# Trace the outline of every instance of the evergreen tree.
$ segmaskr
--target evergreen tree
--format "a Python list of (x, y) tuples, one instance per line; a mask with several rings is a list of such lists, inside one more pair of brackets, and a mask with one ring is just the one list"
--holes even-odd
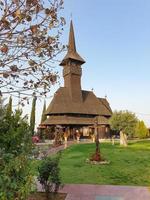
[(46, 101), (44, 101), (43, 111), (42, 112), (41, 123), (45, 121), (46, 119), (47, 118), (45, 114), (46, 110)]
[(0, 112), (3, 108), (4, 109), (2, 96), (0, 96)]
[(0, 123), (3, 118), (4, 114), (6, 108), (3, 103), (4, 103), (4, 99), (0, 96)]
[(12, 115), (12, 97), (10, 96), (9, 100), (6, 111), (6, 114), (8, 117)]
[(144, 122), (145, 121), (138, 121), (135, 132), (135, 136), (142, 139), (142, 138), (146, 138), (148, 135), (148, 130)]
[(32, 107), (30, 119), (30, 127), (32, 135), (34, 135), (35, 121), (35, 115), (36, 103), (37, 97), (34, 97), (32, 103)]

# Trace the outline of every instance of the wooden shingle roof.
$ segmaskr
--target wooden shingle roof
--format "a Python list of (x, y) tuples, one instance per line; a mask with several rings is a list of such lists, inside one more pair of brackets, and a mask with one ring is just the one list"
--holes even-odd
[[(70, 116), (65, 115), (63, 116), (50, 116), (44, 121), (44, 125), (55, 125), (59, 124), (64, 125), (93, 125), (95, 122), (95, 117), (91, 118), (92, 117), (86, 117)], [(98, 125), (107, 125), (109, 124), (108, 120), (109, 119), (103, 116), (99, 116), (98, 119)]]
[(46, 111), (46, 115), (61, 114), (77, 114), (96, 115), (111, 116), (112, 112), (108, 102), (106, 99), (101, 98), (97, 98), (93, 92), (91, 91), (86, 91), (82, 90), (82, 95), (83, 101), (79, 103), (80, 102), (76, 102), (71, 99), (68, 88), (64, 87), (60, 87), (55, 94), (53, 99), (48, 107)]

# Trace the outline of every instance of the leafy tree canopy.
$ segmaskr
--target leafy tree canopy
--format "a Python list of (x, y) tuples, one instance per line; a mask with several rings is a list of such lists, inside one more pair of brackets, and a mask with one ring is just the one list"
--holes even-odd
[(127, 111), (115, 111), (110, 119), (110, 123), (111, 129), (119, 132), (122, 131), (130, 137), (132, 137), (135, 133), (135, 128), (138, 120), (134, 113)]

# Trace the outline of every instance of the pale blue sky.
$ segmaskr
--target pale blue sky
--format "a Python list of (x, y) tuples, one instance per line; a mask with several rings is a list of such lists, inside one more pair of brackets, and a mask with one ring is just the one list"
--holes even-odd
[[(149, 86), (150, 88), (150, 44), (150, 0), (73, 0), (65, 0), (65, 7), (64, 11), (67, 22), (64, 33), (63, 40), (68, 42), (69, 20), (72, 12), (76, 38), (77, 49), (81, 56), (86, 60), (86, 64), (83, 65), (83, 70), (82, 85), (83, 89), (89, 90), (93, 88), (96, 95), (101, 97), (108, 96), (108, 99), (113, 110), (127, 109), (137, 113), (140, 118), (145, 120), (146, 124), (150, 126), (150, 108), (149, 104), (150, 100)], [(149, 114), (149, 115), (142, 115), (138, 113)]]
[[(100, 97), (108, 96), (108, 99), (113, 110), (129, 110), (135, 112), (139, 118), (144, 120), (149, 127), (150, 125), (150, 88), (149, 90), (150, 84), (150, 0), (65, 0), (64, 11), (61, 13), (65, 16), (67, 23), (64, 29), (64, 33), (62, 39), (62, 43), (68, 43), (68, 38), (69, 26), (71, 13), (72, 13), (76, 39), (76, 43), (78, 52), (87, 62), (83, 65), (82, 88), (86, 90), (90, 90), (94, 87), (94, 93)], [(38, 110), (37, 125), (40, 119), (41, 106), (43, 102), (39, 102), (37, 110)], [(52, 93), (58, 88), (56, 85)], [(47, 103), (48, 105), (51, 99), (47, 99)], [(61, 75), (62, 69), (60, 66), (59, 69)], [(61, 79), (61, 84), (63, 87), (63, 82)], [(63, 58), (62, 54), (59, 58)]]

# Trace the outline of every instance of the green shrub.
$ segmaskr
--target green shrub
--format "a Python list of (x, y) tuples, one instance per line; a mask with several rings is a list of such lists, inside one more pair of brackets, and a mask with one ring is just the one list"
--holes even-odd
[(135, 136), (141, 139), (144, 138), (146, 138), (147, 137), (149, 133), (147, 128), (144, 122), (145, 121), (138, 121), (135, 131)]
[(22, 118), (21, 116), (22, 112), (18, 110), (15, 112), (10, 111), (9, 115), (7, 111), (1, 103), (0, 108), (1, 112), (0, 113), (0, 199), (3, 200), (15, 200), (13, 199), (20, 200), (26, 200), (30, 191), (32, 183), (32, 177), (30, 173), (29, 162), (29, 155), (32, 147), (31, 140), (31, 135), (29, 129), (29, 125), (28, 125), (26, 117)]
[(54, 193), (57, 193), (61, 185), (60, 173), (59, 162), (60, 158), (60, 154), (55, 157), (51, 158), (52, 157), (45, 157), (40, 165), (38, 169), (39, 174), (38, 179), (42, 186), (45, 191), (46, 195), (47, 200), (48, 199), (53, 196)]

